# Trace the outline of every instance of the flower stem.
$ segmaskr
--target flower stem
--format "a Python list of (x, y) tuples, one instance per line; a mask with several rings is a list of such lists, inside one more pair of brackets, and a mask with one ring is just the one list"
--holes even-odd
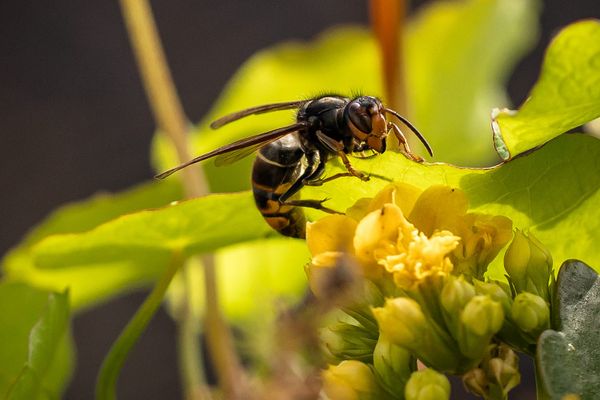
[[(191, 158), (187, 139), (188, 122), (177, 94), (160, 41), (150, 6), (147, 0), (120, 0), (122, 10), (142, 79), (158, 128), (170, 138), (175, 148), (180, 162), (185, 162)], [(207, 339), (212, 357), (215, 363), (219, 381), (226, 395), (237, 392), (236, 383), (243, 382), (241, 365), (233, 348), (233, 342), (231, 334), (221, 315), (217, 298), (218, 293), (216, 281), (216, 273), (211, 255), (205, 255), (203, 259), (207, 300)], [(182, 171), (184, 187), (187, 197), (199, 197), (210, 193), (205, 177), (199, 168), (187, 168)], [(196, 366), (192, 367), (191, 363), (187, 362), (181, 365), (194, 370), (183, 373), (188, 376), (201, 369), (196, 360)], [(191, 312), (179, 313), (185, 318), (192, 318)], [(185, 324), (192, 321), (176, 321)]]
[(163, 275), (160, 278), (151, 292), (115, 342), (104, 360), (99, 373), (96, 385), (96, 400), (111, 400), (116, 398), (116, 385), (119, 373), (131, 349), (145, 329), (158, 308), (161, 305), (164, 295), (177, 271), (178, 271), (183, 263), (183, 258), (180, 253), (175, 253)]

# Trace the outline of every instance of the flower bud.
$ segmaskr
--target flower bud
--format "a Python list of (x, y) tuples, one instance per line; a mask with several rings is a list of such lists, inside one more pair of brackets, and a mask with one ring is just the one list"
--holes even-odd
[(504, 393), (508, 393), (512, 389), (520, 383), (521, 376), (517, 366), (512, 365), (499, 358), (493, 358), (488, 362), (489, 373), (493, 379), (493, 383), (499, 387)]
[(348, 359), (353, 359), (369, 363), (372, 361), (373, 353), (377, 340), (377, 332), (371, 332), (362, 326), (352, 324), (344, 322), (339, 322), (325, 328), (320, 331), (321, 342), (333, 360), (340, 361)]
[(403, 297), (399, 297), (391, 299), (387, 299), (384, 307), (372, 309), (379, 326), (380, 334), (394, 344), (412, 351), (416, 357), (427, 365), (441, 371), (454, 372), (460, 367), (461, 358), (457, 348), (447, 345), (453, 341), (449, 334), (437, 325), (435, 321), (428, 320), (422, 310), (420, 305), (414, 299)]
[(546, 248), (530, 232), (528, 236), (516, 229), (514, 237), (506, 252), (504, 259), (505, 268), (509, 276), (510, 281), (514, 286), (518, 294), (525, 291), (538, 295), (549, 302), (549, 282), (552, 271), (552, 257)]
[(378, 342), (373, 353), (373, 364), (376, 374), (383, 389), (393, 395), (403, 388), (411, 375), (412, 371), (416, 369), (416, 361), (409, 351), (390, 342), (384, 335), (380, 335)]
[(464, 385), (467, 390), (481, 397), (485, 397), (488, 392), (488, 387), (489, 383), (486, 376), (485, 372), (480, 368), (474, 368), (469, 371), (462, 376), (462, 380)]
[(550, 311), (548, 305), (542, 297), (529, 293), (525, 292), (517, 295), (514, 300), (511, 311), (511, 316), (512, 318), (520, 329), (526, 332), (537, 336), (544, 330), (549, 328)]
[(462, 311), (465, 306), (475, 295), (475, 289), (473, 285), (465, 281), (462, 275), (459, 278), (452, 275), (447, 277), (444, 285), (440, 294), (440, 300), (443, 317), (450, 332), (453, 337), (456, 337), (460, 328), (460, 316)]
[(472, 298), (466, 306), (461, 316), (461, 320), (467, 329), (475, 334), (480, 336), (493, 335), (501, 328), (503, 322), (504, 314), (500, 303), (491, 299), (491, 297), (479, 295)]
[(484, 398), (506, 398), (509, 391), (520, 383), (520, 375), (518, 367), (518, 358), (515, 352), (506, 345), (500, 344), (501, 345), (490, 346), (487, 354), (478, 367), (471, 370), (463, 376), (463, 382), (468, 390), (473, 392)]
[(504, 313), (500, 303), (491, 299), (489, 296), (477, 295), (471, 299), (464, 309), (461, 315), (462, 329), (458, 338), (459, 346), (462, 354), (471, 359), (477, 359), (482, 357), (493, 335), (501, 329), (504, 319)]
[(495, 281), (485, 282), (478, 280), (472, 280), (477, 294), (486, 295), (490, 296), (492, 300), (498, 301), (502, 305), (505, 315), (509, 315), (512, 302), (512, 297), (510, 293), (510, 289), (508, 285), (504, 282)]
[(461, 311), (471, 298), (475, 296), (475, 287), (471, 284), (465, 281), (463, 277), (449, 276), (446, 281), (441, 293), (440, 298), (443, 308), (449, 313), (458, 313)]
[(427, 368), (419, 371), (413, 372), (407, 383), (404, 391), (406, 400), (442, 400), (450, 398), (451, 389), (450, 384), (446, 376), (430, 368)]
[(328, 398), (334, 400), (355, 400), (372, 399), (374, 400), (378, 398), (378, 388), (373, 374), (369, 366), (361, 362), (353, 360), (346, 360), (335, 366), (331, 366), (322, 373), (323, 381), (323, 390)]
[(380, 332), (395, 344), (407, 348), (411, 348), (418, 347), (427, 330), (427, 322), (419, 304), (415, 301), (409, 298), (403, 297), (398, 297), (391, 299), (387, 299), (383, 307), (373, 308), (373, 313), (379, 325)]

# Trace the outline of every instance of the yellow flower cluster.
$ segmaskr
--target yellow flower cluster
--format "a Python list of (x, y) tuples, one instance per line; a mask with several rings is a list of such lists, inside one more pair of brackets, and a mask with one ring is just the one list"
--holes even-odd
[(458, 273), (472, 273), (476, 278), (512, 236), (512, 223), (506, 217), (467, 213), (468, 202), (462, 191), (445, 186), (433, 186), (421, 193), (417, 188), (404, 184), (393, 184), (381, 191), (374, 199), (362, 199), (344, 215), (332, 215), (307, 225), (307, 242), (313, 258), (307, 270), (313, 291), (319, 296), (319, 277), (325, 269), (337, 265), (343, 255), (349, 255), (358, 261), (362, 273), (367, 279), (375, 280), (390, 273), (396, 285), (403, 289), (408, 289), (430, 276), (444, 276), (450, 274), (457, 265), (461, 267)]

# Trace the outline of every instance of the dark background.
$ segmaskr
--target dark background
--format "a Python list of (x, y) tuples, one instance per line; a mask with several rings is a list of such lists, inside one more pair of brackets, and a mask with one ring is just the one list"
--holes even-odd
[[(148, 150), (154, 125), (130, 49), (117, 1), (4, 1), (0, 4), (0, 255), (19, 241), (28, 229), (61, 204), (86, 197), (101, 190), (119, 191), (154, 175), (149, 165)], [(309, 39), (330, 25), (342, 23), (367, 23), (367, 3), (363, 0), (246, 1), (242, 0), (204, 1), (153, 1), (154, 11), (173, 74), (186, 111), (192, 121), (198, 120), (208, 109), (224, 85), (240, 64), (257, 50), (286, 39)], [(125, 399), (163, 399), (180, 397), (174, 342), (174, 326), (162, 310), (153, 321), (126, 364), (120, 379), (119, 397)], [(144, 293), (134, 293), (108, 303), (74, 319), (74, 332), (78, 349), (78, 367), (66, 395), (68, 399), (92, 399), (95, 375), (104, 354), (143, 299)], [(543, 31), (539, 45), (517, 67), (509, 84), (509, 92), (515, 105), (523, 101), (536, 78), (546, 44), (557, 29), (580, 18), (600, 17), (600, 4), (595, 0), (563, 1), (546, 1), (541, 21)], [(532, 391), (522, 391), (516, 398), (532, 398)], [(419, 8), (425, 1), (415, 1), (412, 8)], [(523, 378), (532, 381), (532, 374)]]

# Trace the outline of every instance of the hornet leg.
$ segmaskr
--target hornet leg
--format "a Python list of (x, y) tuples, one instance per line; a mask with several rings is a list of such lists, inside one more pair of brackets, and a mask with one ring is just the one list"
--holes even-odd
[(421, 162), (425, 161), (419, 156), (414, 154), (410, 149), (408, 142), (406, 138), (400, 129), (395, 123), (389, 122), (388, 125), (388, 129), (391, 129), (398, 140), (400, 144), (404, 150), (403, 152), (406, 156), (414, 161)]

